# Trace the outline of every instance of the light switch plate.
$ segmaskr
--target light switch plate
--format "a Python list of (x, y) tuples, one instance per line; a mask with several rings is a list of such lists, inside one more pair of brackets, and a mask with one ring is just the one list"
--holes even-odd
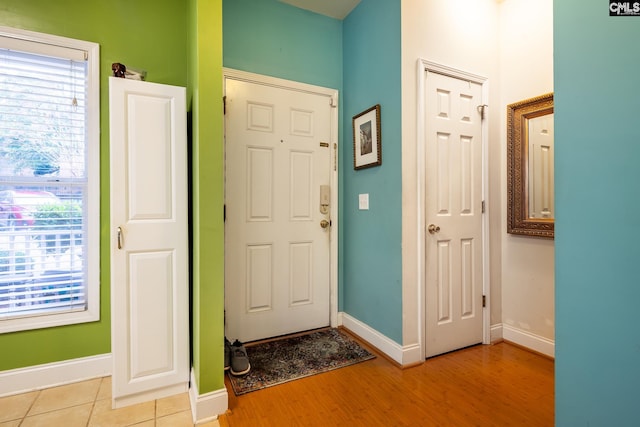
[(362, 210), (369, 210), (369, 194), (367, 193), (363, 194), (359, 194), (359, 209)]

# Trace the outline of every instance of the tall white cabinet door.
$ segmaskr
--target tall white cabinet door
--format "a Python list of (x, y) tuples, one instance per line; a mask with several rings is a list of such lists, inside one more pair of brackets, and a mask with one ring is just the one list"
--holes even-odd
[(188, 279), (188, 224), (186, 124), (186, 92), (184, 88), (111, 77), (110, 82), (110, 132), (111, 284), (113, 383), (113, 406), (118, 407), (184, 392), (188, 389), (189, 369)]

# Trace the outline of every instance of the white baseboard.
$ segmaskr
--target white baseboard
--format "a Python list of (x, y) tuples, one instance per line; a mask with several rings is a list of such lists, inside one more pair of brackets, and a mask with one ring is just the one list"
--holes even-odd
[(402, 346), (402, 366), (408, 366), (423, 363), (425, 360), (421, 347), (419, 343), (408, 345)]
[(553, 358), (555, 357), (555, 341), (531, 333), (506, 324), (502, 324), (502, 337), (504, 340), (509, 341), (537, 352)]
[(424, 360), (421, 355), (421, 349), (419, 343), (402, 346), (369, 326), (346, 313), (342, 312), (339, 315), (340, 324), (376, 348), (394, 361), (402, 365), (410, 365), (423, 362)]
[(225, 387), (221, 389), (200, 395), (198, 391), (198, 387), (194, 372), (192, 368), (191, 373), (191, 386), (189, 392), (193, 420), (195, 424), (202, 424), (211, 421), (216, 420), (220, 414), (224, 414), (228, 408), (228, 393)]
[(112, 408), (115, 409), (164, 398), (184, 393), (188, 391), (188, 383), (182, 381), (181, 383), (175, 384), (165, 387), (155, 388), (151, 390), (115, 398), (112, 398)]
[(0, 372), (0, 397), (32, 391), (111, 375), (112, 369), (112, 360), (111, 353), (63, 361), (4, 371)]
[(490, 343), (498, 342), (499, 341), (503, 340), (503, 331), (502, 324), (497, 324), (495, 325), (491, 325), (490, 330)]

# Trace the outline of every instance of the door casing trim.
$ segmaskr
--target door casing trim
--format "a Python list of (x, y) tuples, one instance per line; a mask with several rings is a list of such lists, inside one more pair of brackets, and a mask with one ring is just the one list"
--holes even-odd
[[(425, 359), (426, 351), (426, 264), (425, 260), (426, 248), (426, 219), (425, 204), (426, 196), (425, 179), (426, 155), (424, 142), (425, 132), (425, 121), (424, 117), (426, 109), (424, 94), (426, 84), (425, 75), (429, 71), (480, 84), (482, 88), (482, 102), (486, 104), (489, 97), (489, 83), (487, 78), (482, 76), (424, 59), (420, 57), (417, 61), (417, 127), (416, 131), (417, 163), (417, 181), (416, 185), (418, 245), (417, 250), (417, 275), (418, 327), (418, 335), (420, 342), (421, 361)], [(486, 297), (486, 305), (483, 309), (483, 344), (491, 343), (490, 332), (490, 306), (491, 302), (490, 293), (489, 225), (488, 174), (488, 153), (489, 109), (485, 109), (487, 113), (481, 123), (482, 145), (482, 198), (485, 202), (485, 211), (482, 219), (483, 253), (483, 293)]]
[(331, 203), (330, 214), (331, 218), (330, 243), (330, 323), (331, 327), (338, 327), (338, 230), (339, 226), (338, 209), (338, 181), (337, 154), (339, 150), (338, 140), (339, 108), (339, 90), (299, 82), (227, 68), (223, 68), (223, 91), (226, 96), (226, 80), (233, 80), (246, 82), (318, 95), (327, 97), (327, 101), (331, 107), (330, 122), (330, 132), (331, 138), (330, 145), (332, 149), (331, 160), (332, 169), (330, 174), (331, 178)]

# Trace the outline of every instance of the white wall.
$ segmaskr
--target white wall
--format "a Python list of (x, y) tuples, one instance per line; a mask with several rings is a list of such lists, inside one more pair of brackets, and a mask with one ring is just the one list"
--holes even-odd
[[(417, 139), (417, 62), (420, 58), (489, 78), (490, 93), (487, 105), (499, 105), (498, 34), (498, 4), (493, 0), (402, 0), (402, 99), (403, 225), (403, 344), (407, 346), (419, 342), (422, 327), (419, 310), (422, 298), (417, 277), (418, 258), (417, 189)], [(501, 323), (500, 269), (500, 228), (501, 194), (500, 179), (501, 157), (499, 111), (489, 107), (489, 162), (490, 178), (489, 211), (497, 214), (490, 214), (492, 232), (490, 240), (491, 250), (491, 324)]]
[[(502, 213), (506, 212), (506, 111), (508, 104), (544, 94), (553, 91), (553, 0), (504, 0), (500, 6), (500, 109), (505, 113), (500, 116), (502, 156)], [(529, 335), (529, 339), (539, 338), (543, 341), (554, 341), (554, 243), (552, 239), (545, 239), (510, 235), (506, 233), (506, 215), (502, 215), (502, 320), (504, 327), (505, 338), (518, 339), (520, 334)]]
[(421, 294), (418, 276), (418, 265), (417, 182), (416, 152), (417, 110), (417, 60), (421, 58), (489, 78), (489, 181), (490, 253), (491, 268), (490, 283), (491, 325), (500, 333), (504, 324), (510, 339), (526, 346), (537, 339), (552, 347), (554, 335), (553, 282), (553, 241), (506, 235), (506, 104), (552, 91), (552, 0), (534, 1), (518, 0), (402, 0), (402, 86), (403, 236), (403, 345), (407, 347), (420, 342), (423, 327), (420, 315)]

